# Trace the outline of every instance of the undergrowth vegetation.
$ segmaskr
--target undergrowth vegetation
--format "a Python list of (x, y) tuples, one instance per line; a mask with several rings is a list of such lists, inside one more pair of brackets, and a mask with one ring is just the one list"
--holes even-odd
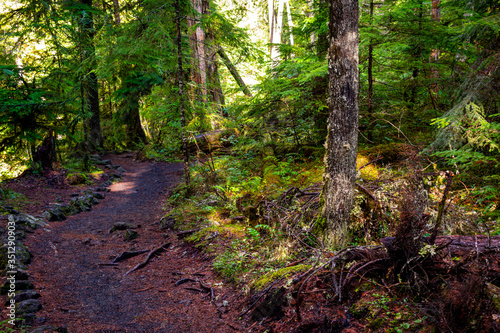
[[(192, 166), (192, 183), (190, 189), (181, 184), (174, 192), (169, 201), (169, 214), (177, 219), (177, 227), (190, 233), (186, 239), (212, 258), (214, 270), (228, 282), (235, 284), (251, 295), (264, 295), (278, 284), (291, 289), (292, 296), (297, 294), (296, 281), (320, 273), (322, 268), (338, 256), (338, 252), (323, 247), (322, 240), (317, 238), (314, 228), (320, 212), (323, 175), (322, 151), (317, 151), (315, 155), (307, 155), (299, 151), (292, 153), (256, 140), (251, 142), (246, 138), (233, 137), (233, 147), (206, 154), (199, 150)], [(401, 233), (401, 221), (408, 218), (408, 213), (404, 212), (405, 200), (415, 200), (408, 187), (414, 180), (408, 176), (414, 174), (419, 180), (419, 188), (421, 200), (422, 223), (417, 237), (430, 237), (438, 222), (442, 235), (500, 234), (496, 223), (484, 219), (484, 210), (491, 209), (487, 198), (481, 206), (473, 199), (477, 194), (458, 176), (451, 187), (448, 181), (451, 177), (446, 165), (434, 162), (428, 157), (422, 159), (418, 147), (403, 143), (390, 144), (360, 148), (357, 161), (358, 174), (355, 202), (350, 228), (351, 248), (366, 247), (367, 251), (380, 248), (380, 240)], [(376, 275), (368, 274), (356, 283), (352, 282), (352, 270), (360, 264), (355, 263), (349, 271), (349, 266), (340, 268), (340, 280), (329, 285), (318, 282), (316, 289), (325, 292), (324, 301), (340, 300), (342, 292), (335, 292), (337, 285), (349, 284), (351, 289), (347, 298), (351, 315), (368, 328), (375, 331), (383, 329), (388, 332), (425, 331), (441, 328), (435, 317), (442, 315), (447, 311), (420, 311), (429, 305), (431, 290), (414, 286), (404, 280), (393, 281), (395, 288)], [(418, 254), (421, 258), (432, 258), (439, 250), (437, 246), (425, 245)], [(456, 262), (466, 260), (458, 255), (449, 260)], [(418, 159), (419, 170), (413, 167)], [(444, 212), (444, 218), (437, 217)]]

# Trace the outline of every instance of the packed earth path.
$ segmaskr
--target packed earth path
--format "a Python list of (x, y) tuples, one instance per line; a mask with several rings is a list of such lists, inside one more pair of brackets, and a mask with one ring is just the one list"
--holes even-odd
[[(51, 222), (48, 228), (40, 228), (26, 238), (26, 244), (34, 256), (28, 270), (35, 288), (41, 295), (42, 310), (36, 313), (35, 326), (51, 325), (55, 327), (66, 326), (69, 332), (148, 332), (228, 332), (245, 331), (243, 322), (236, 320), (240, 296), (216, 279), (211, 269), (210, 261), (205, 258), (192, 247), (177, 239), (175, 231), (159, 230), (158, 223), (161, 217), (167, 214), (163, 207), (171, 190), (182, 181), (182, 164), (157, 163), (136, 161), (129, 156), (112, 155), (104, 157), (125, 169), (125, 175), (120, 182), (112, 184), (105, 198), (90, 211), (71, 216), (61, 222)], [(124, 241), (123, 231), (109, 232), (116, 222), (130, 223), (137, 226), (139, 237), (131, 241)], [(143, 261), (151, 250), (165, 245), (164, 251), (153, 257), (147, 265), (126, 275), (127, 272)], [(141, 251), (145, 253), (114, 264), (112, 260), (125, 251)]]

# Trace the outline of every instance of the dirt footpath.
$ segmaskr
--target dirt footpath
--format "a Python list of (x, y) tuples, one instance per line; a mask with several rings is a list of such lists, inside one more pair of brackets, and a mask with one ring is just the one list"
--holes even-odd
[[(182, 165), (176, 164), (141, 162), (115, 155), (105, 157), (126, 170), (125, 176), (120, 182), (113, 184), (103, 200), (90, 211), (71, 216), (60, 222), (51, 222), (49, 230), (39, 229), (33, 234), (28, 235), (26, 243), (34, 257), (28, 269), (35, 288), (41, 295), (42, 310), (37, 313), (36, 325), (67, 326), (69, 332), (231, 332), (244, 331), (242, 322), (236, 322), (238, 296), (214, 277), (209, 262), (202, 260), (196, 250), (179, 242), (174, 232), (159, 229), (158, 220), (167, 213), (162, 208), (170, 190), (182, 180)], [(112, 260), (125, 251), (151, 250), (167, 243), (166, 250), (156, 256), (144, 267), (125, 276), (126, 272), (145, 260), (148, 252), (114, 264)], [(138, 239), (124, 242), (123, 231), (108, 232), (117, 221), (137, 225)], [(209, 287), (214, 293), (212, 302)]]

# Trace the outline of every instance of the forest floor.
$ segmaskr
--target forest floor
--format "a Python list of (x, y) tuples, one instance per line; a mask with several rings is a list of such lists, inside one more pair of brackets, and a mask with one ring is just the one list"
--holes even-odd
[[(36, 313), (35, 327), (46, 325), (66, 326), (69, 332), (225, 332), (245, 331), (245, 322), (237, 320), (237, 315), (241, 310), (243, 297), (217, 279), (212, 271), (210, 261), (194, 248), (177, 239), (175, 233), (159, 229), (158, 222), (166, 212), (162, 209), (171, 189), (182, 180), (182, 168), (180, 164), (142, 162), (134, 160), (131, 155), (111, 155), (103, 157), (111, 160), (113, 164), (122, 166), (126, 172), (122, 180), (111, 185), (105, 199), (90, 211), (71, 216), (61, 222), (50, 222), (49, 227), (39, 229), (27, 236), (25, 242), (34, 257), (27, 270), (36, 289), (41, 295), (42, 310)], [(6, 183), (10, 190), (23, 194), (27, 199), (22, 208), (24, 213), (37, 215), (52, 202), (69, 201), (71, 194), (94, 187), (104, 180), (105, 176), (91, 185), (75, 187), (64, 184), (57, 180), (59, 176), (55, 174), (48, 178), (27, 177)], [(157, 255), (144, 267), (125, 276), (126, 272), (145, 260), (147, 252), (116, 264), (111, 264), (114, 258), (126, 251), (137, 250), (149, 251), (165, 244), (165, 251)], [(138, 238), (128, 242), (124, 241), (122, 231), (109, 232), (116, 222), (124, 222), (137, 225)], [(6, 318), (6, 309), (2, 309), (1, 317)]]
[[(423, 278), (418, 282), (427, 289), (418, 294), (410, 283), (398, 281), (391, 274), (392, 267), (383, 246), (353, 246), (335, 253), (324, 252), (322, 263), (310, 251), (301, 259), (265, 270), (257, 271), (256, 267), (273, 261), (254, 248), (266, 242), (264, 237), (244, 243), (242, 225), (230, 224), (208, 227), (202, 223), (202, 210), (209, 203), (201, 196), (192, 196), (187, 205), (170, 209), (182, 182), (182, 164), (136, 160), (132, 154), (102, 156), (112, 162), (112, 166), (89, 174), (83, 185), (68, 185), (72, 175), (69, 169), (50, 172), (44, 176), (26, 175), (0, 184), (1, 195), (11, 198), (2, 203), (4, 208), (8, 205), (21, 212), (37, 216), (56, 203), (63, 204), (91, 189), (102, 189), (107, 182), (109, 191), (92, 210), (74, 215), (27, 234), (24, 242), (33, 255), (27, 271), (43, 308), (38, 311), (32, 328), (25, 330), (8, 330), (4, 332), (55, 332), (55, 328), (67, 327), (67, 332), (128, 332), (133, 333), (148, 332), (345, 332), (404, 332), (461, 331), (498, 332), (500, 327), (498, 283), (500, 236), (491, 237), (481, 236), (445, 237), (439, 255), (429, 255), (422, 263)], [(124, 240), (124, 230), (110, 232), (117, 222), (136, 226), (137, 238), (130, 241)], [(167, 215), (176, 219), (178, 231), (160, 230), (160, 220)], [(7, 317), (6, 296), (0, 296), (0, 333), (4, 333), (2, 322)], [(256, 290), (252, 278), (242, 279), (241, 275), (251, 273), (268, 288)], [(140, 255), (118, 262), (113, 262), (122, 253), (142, 250)], [(317, 263), (306, 272), (298, 270), (306, 260)], [(109, 183), (116, 174), (117, 166), (123, 167), (121, 181)], [(160, 250), (144, 266), (134, 271), (156, 249)], [(0, 228), (6, 230), (7, 216), (0, 216)], [(227, 273), (217, 275), (215, 270), (217, 262)], [(478, 288), (481, 276), (487, 283), (488, 288)], [(235, 255), (230, 251), (234, 244), (240, 244)], [(244, 271), (245, 265), (254, 266), (253, 272)], [(192, 218), (188, 225), (182, 218), (187, 216)], [(0, 276), (0, 284), (5, 283), (6, 277)]]

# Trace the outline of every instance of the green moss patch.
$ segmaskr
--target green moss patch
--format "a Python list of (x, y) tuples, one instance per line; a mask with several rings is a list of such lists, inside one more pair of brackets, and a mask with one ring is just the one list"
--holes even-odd
[(259, 291), (277, 279), (288, 276), (295, 273), (306, 271), (311, 268), (311, 265), (302, 264), (300, 265), (292, 266), (283, 268), (273, 272), (268, 273), (263, 276), (255, 281), (252, 286), (253, 290)]

